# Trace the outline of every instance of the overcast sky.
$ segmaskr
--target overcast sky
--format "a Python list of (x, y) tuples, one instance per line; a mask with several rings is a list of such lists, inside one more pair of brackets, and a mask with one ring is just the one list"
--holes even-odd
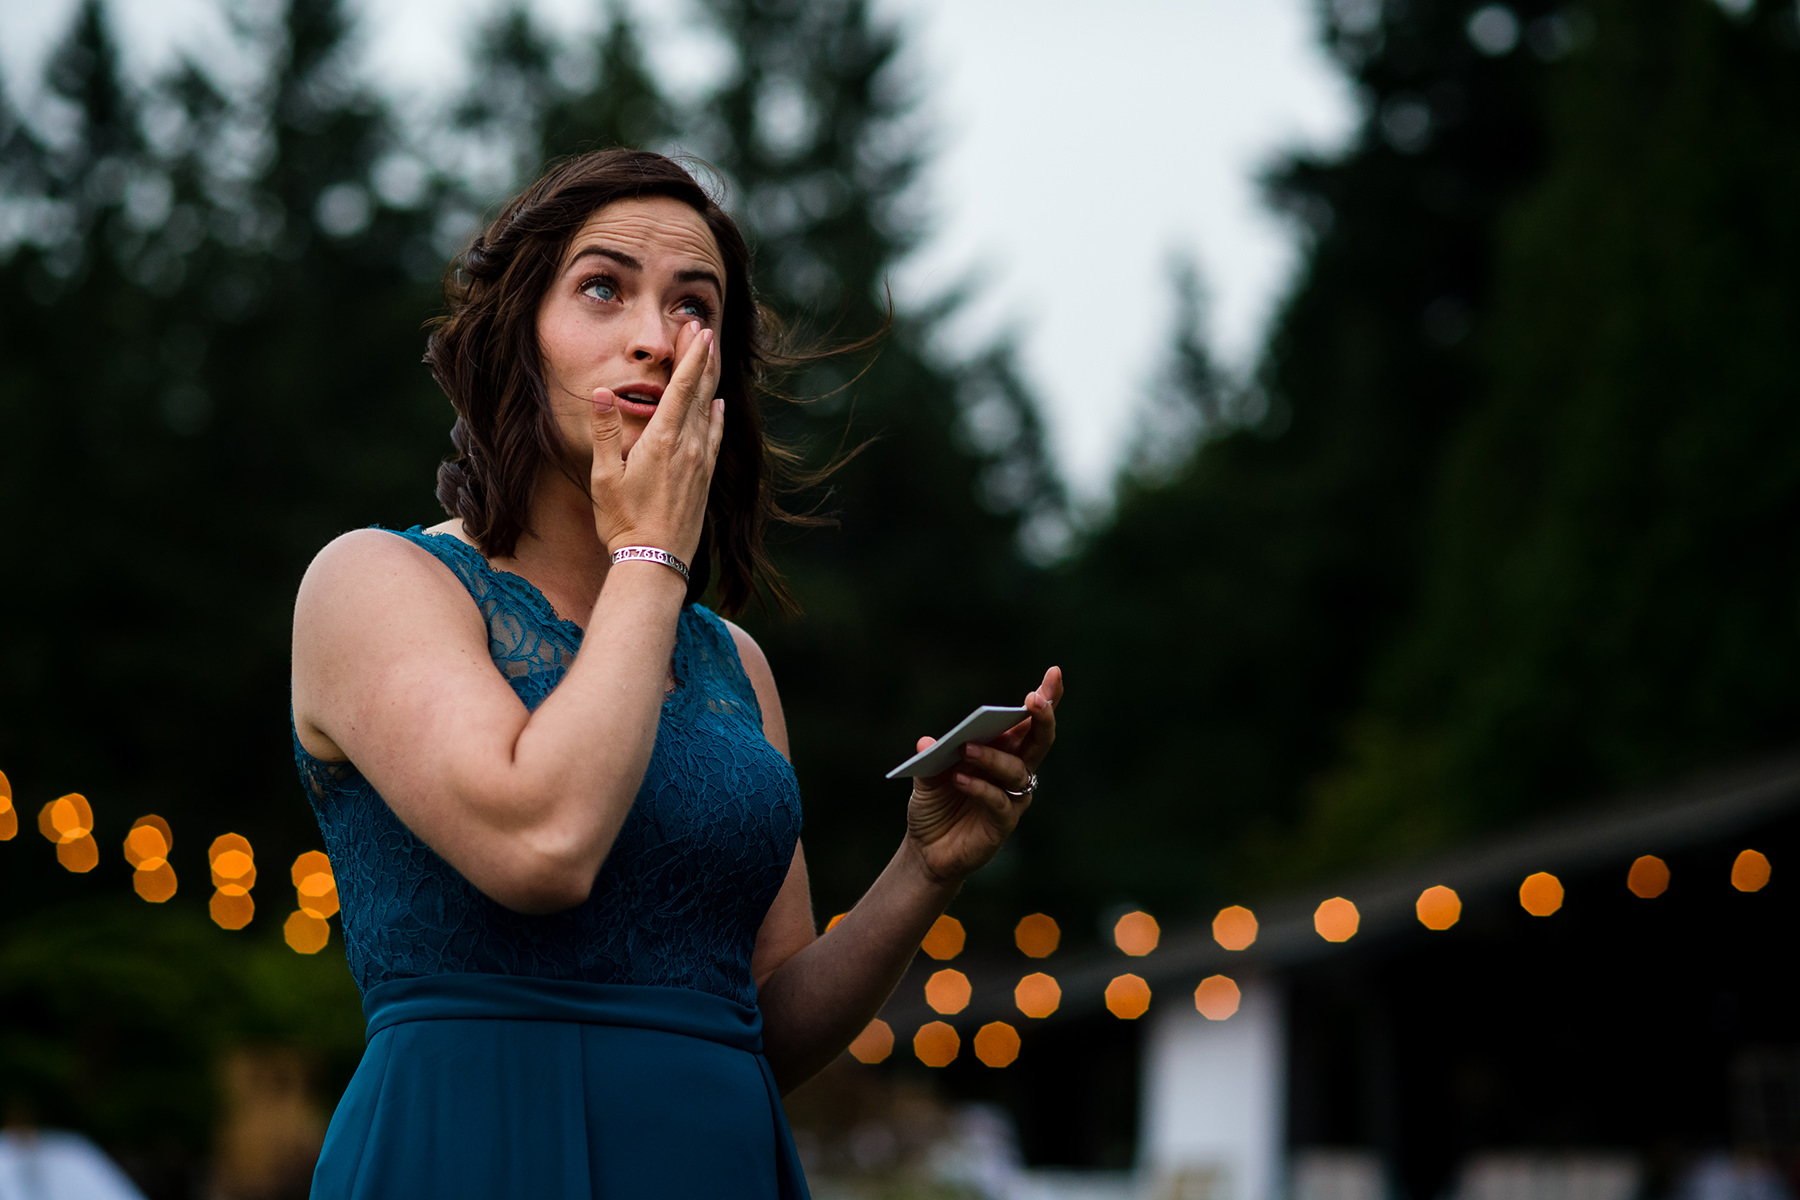
[[(1354, 121), (1353, 95), (1317, 48), (1309, 0), (877, 0), (877, 11), (901, 23), (939, 149), (925, 184), (938, 226), (924, 248), (894, 278), (900, 302), (924, 299), (979, 271), (985, 287), (950, 332), (953, 346), (972, 346), (1004, 328), (1020, 334), (1028, 378), (1045, 401), (1058, 458), (1080, 496), (1102, 493), (1174, 326), (1167, 266), (1171, 253), (1194, 256), (1213, 295), (1210, 337), (1229, 363), (1248, 363), (1293, 265), (1293, 238), (1261, 205), (1254, 182), (1259, 170), (1284, 148), (1337, 146)], [(457, 84), (469, 29), (497, 0), (351, 0), (362, 19), (370, 70), (402, 94), (418, 98)], [(216, 0), (109, 0), (131, 63), (140, 68), (165, 60), (171, 46), (219, 38)], [(683, 0), (631, 0), (642, 13), (653, 63), (679, 87), (700, 87), (719, 64), (718, 48), (699, 35)], [(0, 0), (0, 67), (15, 90), (70, 18), (76, 0)], [(533, 0), (549, 22), (566, 30), (593, 27), (593, 0)]]

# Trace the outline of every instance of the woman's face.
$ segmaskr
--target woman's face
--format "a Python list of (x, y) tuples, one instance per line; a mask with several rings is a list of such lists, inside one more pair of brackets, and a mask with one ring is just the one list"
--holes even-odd
[(573, 464), (585, 474), (591, 461), (592, 391), (602, 386), (615, 392), (623, 423), (622, 449), (628, 454), (647, 424), (674, 369), (678, 333), (691, 321), (719, 333), (724, 304), (725, 266), (712, 233), (698, 211), (668, 196), (615, 201), (592, 214), (571, 240), (537, 313), (537, 335), (549, 401)]

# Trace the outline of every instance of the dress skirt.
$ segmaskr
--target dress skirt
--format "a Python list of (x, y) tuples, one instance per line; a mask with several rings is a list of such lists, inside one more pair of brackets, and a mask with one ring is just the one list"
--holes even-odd
[(364, 1056), (332, 1118), (313, 1180), (313, 1200), (425, 1197), (446, 1200), (528, 1197), (537, 1200), (718, 1199), (803, 1200), (808, 1194), (775, 1083), (761, 1048), (761, 1011), (712, 994), (681, 988), (613, 985), (480, 974), (451, 974), (389, 981), (370, 988), (363, 999), (369, 1039)]

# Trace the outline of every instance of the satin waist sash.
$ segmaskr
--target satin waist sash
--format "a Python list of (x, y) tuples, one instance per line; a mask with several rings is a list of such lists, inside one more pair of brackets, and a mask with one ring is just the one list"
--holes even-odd
[(648, 1029), (706, 1039), (752, 1053), (761, 1053), (761, 1011), (713, 994), (683, 988), (589, 983), (577, 981), (480, 974), (446, 974), (386, 981), (368, 990), (362, 1002), (369, 1040), (380, 1031), (402, 1023), (437, 1020), (515, 1020), (567, 1022)]

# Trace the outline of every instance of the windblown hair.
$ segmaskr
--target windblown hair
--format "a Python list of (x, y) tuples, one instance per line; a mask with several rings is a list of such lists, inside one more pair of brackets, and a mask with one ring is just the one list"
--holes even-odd
[(701, 598), (717, 572), (717, 600), (723, 613), (736, 615), (761, 588), (785, 611), (796, 606), (762, 544), (770, 521), (815, 525), (820, 519), (787, 513), (778, 502), (778, 485), (808, 481), (791, 452), (768, 440), (756, 400), (767, 369), (806, 360), (784, 354), (771, 343), (775, 324), (755, 300), (749, 277), (749, 249), (734, 222), (682, 166), (661, 154), (613, 148), (562, 160), (505, 207), (452, 266), (444, 279), (448, 314), (433, 323), (424, 359), (457, 413), (450, 435), (455, 453), (438, 468), (437, 499), (488, 557), (510, 557), (526, 527), (533, 490), (546, 463), (559, 468), (586, 491), (565, 460), (543, 378), (536, 315), (570, 242), (592, 214), (614, 201), (660, 195), (691, 205), (710, 228), (727, 271), (719, 342), (722, 353), (719, 393), (725, 401), (724, 438), (712, 477), (702, 538), (691, 573), (688, 602)]

